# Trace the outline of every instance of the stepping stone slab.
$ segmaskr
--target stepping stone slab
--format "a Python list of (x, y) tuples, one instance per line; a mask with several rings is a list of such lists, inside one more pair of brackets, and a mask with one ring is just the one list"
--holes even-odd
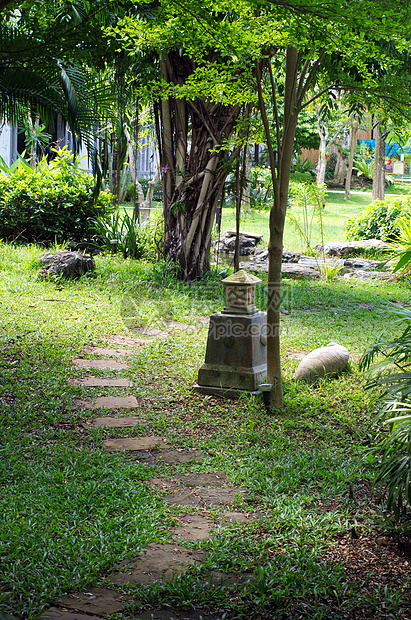
[(223, 487), (227, 482), (227, 476), (225, 472), (221, 471), (213, 473), (203, 473), (195, 474), (189, 473), (185, 474), (175, 475), (175, 478), (180, 481), (181, 481), (184, 486), (193, 488), (200, 487)]
[(228, 523), (235, 523), (243, 525), (251, 523), (262, 516), (260, 515), (249, 515), (235, 511), (230, 512), (225, 512), (221, 517), (221, 522), (220, 520), (221, 525)]
[(168, 448), (168, 444), (160, 437), (143, 437), (139, 438), (120, 438), (107, 440), (103, 442), (103, 447), (110, 451), (118, 450), (129, 451), (134, 451), (156, 449), (163, 449)]
[(108, 336), (106, 340), (108, 344), (114, 344), (134, 347), (138, 346), (142, 346), (149, 343), (153, 341), (146, 339), (135, 338), (124, 336), (116, 336)]
[(92, 588), (84, 592), (78, 592), (60, 597), (54, 603), (60, 606), (81, 611), (87, 613), (102, 614), (116, 613), (122, 611), (126, 603), (126, 597), (120, 593), (115, 591), (102, 588)]
[(162, 449), (158, 456), (155, 452), (148, 451), (133, 451), (133, 462), (144, 465), (158, 465), (159, 462), (158, 457), (162, 451)]
[(171, 505), (182, 506), (192, 506), (196, 507), (201, 505), (200, 499), (193, 494), (189, 492), (184, 492), (174, 491), (176, 492), (169, 493), (162, 496), (165, 502)]
[(186, 542), (210, 539), (212, 535), (212, 529), (215, 528), (215, 524), (207, 518), (203, 516), (194, 514), (186, 514), (188, 515), (179, 516), (178, 518), (182, 526), (175, 527), (170, 530), (176, 538)]
[(94, 354), (98, 356), (124, 357), (130, 356), (133, 352), (128, 349), (103, 348), (86, 345), (83, 350), (85, 352)]
[(70, 380), (71, 385), (77, 385), (91, 387), (131, 387), (133, 383), (132, 381), (126, 378), (119, 378), (111, 379), (94, 377), (90, 376), (91, 377), (84, 377)]
[(90, 368), (108, 370), (124, 370), (129, 368), (127, 362), (114, 360), (97, 360), (77, 358), (72, 361), (74, 365), (79, 368)]
[(152, 337), (165, 337), (169, 335), (169, 332), (167, 331), (151, 327), (130, 327), (130, 330), (134, 331), (138, 333), (143, 336)]
[(170, 320), (171, 321), (166, 321), (166, 324), (168, 328), (176, 330), (188, 332), (189, 331), (197, 331), (201, 328), (200, 327), (195, 325), (182, 323)]
[(205, 459), (208, 455), (200, 450), (170, 450), (162, 452), (159, 458), (166, 463), (170, 465), (175, 465), (185, 463), (192, 461), (200, 461)]
[(220, 616), (211, 615), (200, 610), (175, 609), (165, 608), (161, 608), (156, 610), (147, 610), (138, 614), (139, 620), (217, 620), (222, 617)]
[(110, 396), (101, 396), (103, 397), (98, 397), (93, 400), (77, 400), (76, 402), (77, 406), (83, 408), (92, 410), (93, 409), (101, 408), (114, 409), (130, 409), (135, 408), (139, 405), (137, 399), (133, 396), (122, 397)]
[(161, 608), (156, 610), (147, 610), (138, 614), (139, 620), (217, 620), (222, 617), (220, 616), (211, 615), (200, 610), (175, 609), (165, 608)]
[(246, 492), (245, 489), (237, 488), (224, 488), (220, 489), (212, 488), (206, 489), (205, 487), (200, 489), (195, 489), (195, 494), (200, 497), (201, 502), (208, 506), (211, 505), (222, 505), (220, 506), (228, 505), (236, 501), (238, 501), (239, 497), (244, 497)]
[(108, 575), (108, 579), (115, 584), (137, 583), (145, 585), (153, 584), (155, 581), (171, 579), (175, 573), (187, 571), (190, 566), (197, 565), (204, 559), (204, 553), (198, 550), (193, 550), (168, 544), (160, 545), (150, 544), (134, 559), (125, 561), (120, 564), (118, 568)]
[(82, 427), (87, 429), (92, 428), (108, 427), (109, 428), (131, 428), (142, 423), (143, 420), (134, 416), (127, 416), (118, 418), (108, 417), (100, 417), (81, 423)]
[(226, 488), (218, 488), (212, 487), (208, 488), (202, 487), (192, 487), (192, 492), (185, 492), (178, 489), (172, 480), (161, 478), (153, 478), (148, 483), (162, 490), (167, 490), (171, 491), (163, 496), (164, 501), (172, 505), (193, 506), (197, 506), (202, 504), (207, 505), (228, 505), (242, 497), (246, 494), (246, 489), (230, 487)]
[(51, 609), (40, 616), (40, 620), (101, 620), (101, 616), (91, 615), (87, 615), (82, 613), (72, 612), (55, 608), (51, 608)]

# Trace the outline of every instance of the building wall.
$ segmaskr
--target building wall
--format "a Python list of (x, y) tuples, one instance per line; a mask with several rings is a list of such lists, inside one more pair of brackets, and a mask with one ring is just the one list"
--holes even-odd
[(9, 167), (16, 156), (13, 150), (13, 135), (17, 132), (13, 132), (13, 128), (8, 123), (4, 123), (0, 128), (0, 155), (4, 160)]

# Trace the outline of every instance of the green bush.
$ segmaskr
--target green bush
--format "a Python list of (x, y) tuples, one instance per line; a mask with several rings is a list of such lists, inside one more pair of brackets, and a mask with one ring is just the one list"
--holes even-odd
[(93, 196), (94, 184), (93, 177), (79, 169), (72, 153), (65, 148), (56, 151), (56, 157), (49, 163), (44, 158), (35, 170), (20, 158), (18, 164), (7, 170), (3, 164), (0, 176), (0, 238), (7, 240), (17, 239), (27, 242), (61, 242), (66, 241), (79, 242), (82, 238), (90, 239), (93, 234), (92, 221), (98, 217), (106, 219), (111, 211), (111, 194), (107, 191), (101, 191), (96, 201)]
[(387, 240), (394, 238), (400, 233), (399, 220), (402, 218), (411, 216), (411, 196), (404, 196), (396, 198), (391, 198), (384, 201), (377, 201), (370, 205), (363, 211), (354, 218), (349, 220), (345, 228), (346, 238), (350, 240), (372, 239), (373, 238)]

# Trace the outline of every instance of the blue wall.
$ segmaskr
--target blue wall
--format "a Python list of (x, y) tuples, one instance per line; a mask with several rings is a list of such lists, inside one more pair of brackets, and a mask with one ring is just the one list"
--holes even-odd
[[(389, 143), (385, 142), (385, 156), (393, 158), (395, 157), (400, 158), (401, 148), (398, 143)], [(359, 144), (364, 143), (368, 146), (373, 150), (375, 149), (375, 139), (359, 139), (358, 142)]]

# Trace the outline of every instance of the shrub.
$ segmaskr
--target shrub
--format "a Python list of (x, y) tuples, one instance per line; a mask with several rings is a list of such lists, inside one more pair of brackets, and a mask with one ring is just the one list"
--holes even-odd
[(0, 177), (0, 237), (6, 240), (20, 240), (30, 242), (56, 242), (69, 241), (78, 242), (84, 238), (88, 239), (93, 235), (92, 222), (96, 217), (107, 218), (111, 210), (111, 194), (107, 191), (101, 191), (96, 201), (93, 194), (95, 184), (92, 176), (80, 170), (73, 154), (66, 147), (56, 151), (56, 158), (49, 163), (44, 158), (36, 169), (30, 168), (26, 162), (20, 159), (19, 164), (6, 171), (3, 165)]
[(274, 195), (273, 194), (271, 172), (269, 168), (266, 168), (257, 166), (251, 168), (249, 172), (250, 205), (253, 209), (270, 208), (272, 204)]
[(384, 201), (377, 201), (370, 205), (362, 212), (354, 218), (349, 220), (345, 228), (346, 238), (349, 240), (372, 239), (373, 238), (385, 240), (391, 239), (397, 236), (400, 232), (399, 222), (402, 217), (410, 217), (411, 213), (411, 196), (403, 196), (396, 198), (391, 198)]
[(97, 245), (107, 251), (112, 251), (112, 241), (116, 240), (116, 245), (117, 251), (121, 252), (124, 258), (139, 259), (144, 258), (148, 260), (156, 261), (160, 259), (162, 255), (161, 251), (163, 243), (162, 235), (163, 229), (162, 222), (153, 220), (139, 225), (134, 220), (126, 211), (115, 210), (110, 220), (102, 218), (97, 218), (93, 223), (93, 228), (96, 235)]

